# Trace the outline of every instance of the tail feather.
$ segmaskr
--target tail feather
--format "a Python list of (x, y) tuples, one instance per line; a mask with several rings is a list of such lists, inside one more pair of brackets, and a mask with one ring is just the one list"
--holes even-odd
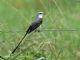
[(18, 44), (13, 50), (11, 54), (13, 54), (17, 49), (21, 43), (28, 33), (26, 33), (23, 37)]

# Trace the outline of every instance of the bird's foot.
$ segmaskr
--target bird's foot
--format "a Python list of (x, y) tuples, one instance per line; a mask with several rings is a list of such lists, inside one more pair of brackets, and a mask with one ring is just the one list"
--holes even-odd
[(40, 31), (42, 30), (39, 29), (35, 30), (35, 32), (42, 32)]

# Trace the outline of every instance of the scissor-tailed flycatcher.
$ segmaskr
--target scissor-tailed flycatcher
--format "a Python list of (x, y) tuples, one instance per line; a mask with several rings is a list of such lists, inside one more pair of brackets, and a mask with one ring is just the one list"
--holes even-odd
[(44, 13), (42, 12), (38, 12), (34, 22), (31, 24), (26, 32), (26, 33), (20, 41), (19, 43), (12, 52), (11, 54), (13, 54), (19, 46), (23, 40), (26, 36), (26, 35), (30, 33), (39, 27), (42, 23)]

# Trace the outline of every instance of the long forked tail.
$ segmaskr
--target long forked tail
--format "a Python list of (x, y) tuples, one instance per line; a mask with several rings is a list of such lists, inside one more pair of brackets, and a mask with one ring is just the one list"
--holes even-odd
[(11, 53), (11, 54), (15, 54), (14, 53), (20, 45), (21, 43), (24, 39), (28, 33), (26, 33), (20, 41), (16, 47), (15, 47)]

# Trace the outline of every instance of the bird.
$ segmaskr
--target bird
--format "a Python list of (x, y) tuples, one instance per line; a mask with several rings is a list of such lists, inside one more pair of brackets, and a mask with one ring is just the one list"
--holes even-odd
[(28, 34), (34, 31), (42, 24), (43, 20), (44, 12), (38, 12), (35, 19), (26, 31), (25, 35), (23, 37), (18, 44), (13, 50), (11, 53), (12, 54), (16, 51), (19, 46), (26, 36)]

